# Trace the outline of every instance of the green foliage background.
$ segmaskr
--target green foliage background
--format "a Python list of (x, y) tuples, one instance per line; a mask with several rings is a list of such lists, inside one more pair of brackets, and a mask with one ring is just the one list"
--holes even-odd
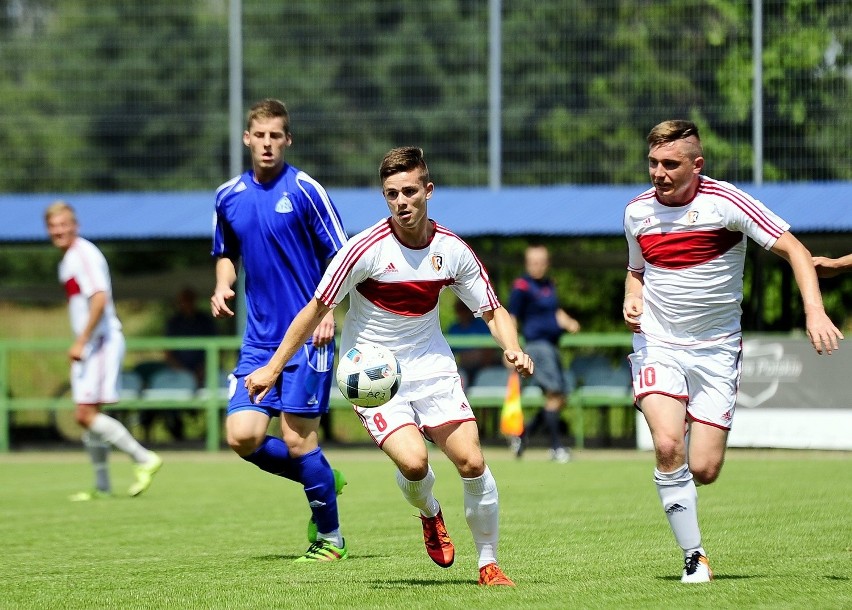
[[(0, 192), (211, 189), (228, 175), (228, 3), (223, 0), (128, 0), (118, 3), (83, 0), (0, 0), (0, 102), (5, 111), (0, 119)], [(692, 118), (703, 128), (711, 175), (734, 182), (752, 179), (752, 3), (733, 0), (547, 2), (519, 0), (502, 5), (503, 184), (510, 185), (577, 183), (634, 183), (644, 180), (644, 135), (655, 122), (672, 117)], [(286, 100), (294, 116), (294, 160), (329, 186), (369, 186), (375, 183), (375, 166), (386, 149), (414, 142), (427, 148), (440, 183), (452, 187), (488, 183), (488, 1), (450, 0), (402, 4), (389, 0), (303, 0), (280, 3), (242, 1), (244, 102), (272, 95)], [(764, 0), (763, 68), (765, 148), (764, 176), (770, 181), (852, 180), (852, 89), (849, 79), (852, 17), (848, 1)]]

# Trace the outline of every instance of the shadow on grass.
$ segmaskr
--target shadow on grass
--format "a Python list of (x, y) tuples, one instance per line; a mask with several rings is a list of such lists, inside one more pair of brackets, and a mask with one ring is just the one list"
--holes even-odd
[[(762, 575), (747, 575), (725, 574), (720, 575), (715, 573), (713, 575), (713, 581), (722, 580), (720, 581), (729, 580), (733, 581), (736, 580), (743, 580), (759, 578), (767, 578)], [(665, 576), (657, 576), (657, 580), (678, 581), (682, 580), (680, 575), (667, 575)], [(703, 583), (691, 583), (694, 584), (705, 584)]]
[(410, 587), (424, 587), (445, 586), (449, 584), (468, 585), (477, 585), (477, 581), (472, 579), (453, 579), (407, 578), (405, 579), (382, 579), (373, 581), (370, 586), (376, 589), (406, 589)]
[[(280, 561), (292, 561), (304, 555), (300, 553), (298, 554), (273, 554), (258, 556), (254, 557), (254, 560), (261, 562)], [(357, 561), (365, 559), (383, 559), (389, 557), (388, 555), (359, 553), (354, 556), (350, 555), (345, 560), (346, 562)], [(326, 562), (317, 562), (321, 564)]]

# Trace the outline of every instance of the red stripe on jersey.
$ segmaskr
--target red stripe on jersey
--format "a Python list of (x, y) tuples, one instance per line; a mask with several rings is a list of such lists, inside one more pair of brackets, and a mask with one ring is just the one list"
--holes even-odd
[(645, 261), (657, 267), (672, 269), (679, 269), (692, 267), (712, 260), (720, 256), (742, 241), (744, 234), (726, 229), (720, 229), (712, 231), (687, 231), (640, 235), (638, 239)]
[(711, 179), (702, 178), (699, 188), (699, 192), (705, 194), (714, 195), (726, 199), (742, 210), (763, 230), (777, 239), (785, 231), (769, 218), (742, 192), (726, 187), (719, 183)]
[(391, 234), (391, 229), (389, 224), (383, 224), (360, 240), (350, 249), (343, 262), (332, 277), (326, 289), (320, 296), (320, 301), (328, 305), (339, 291), (343, 281), (357, 261), (363, 256), (366, 251), (378, 242)]
[(81, 293), (80, 287), (75, 278), (72, 277), (66, 281), (64, 285), (66, 296), (70, 300), (72, 297)]
[(471, 247), (457, 235), (445, 227), (435, 223), (436, 232), (454, 238), (463, 244), (468, 250), (476, 262), (478, 267), (480, 276), (487, 286), (487, 290), (486, 294), (490, 310), (498, 309), (501, 305), (483, 265)]
[(399, 282), (382, 282), (369, 278), (363, 282), (359, 283), (356, 288), (365, 298), (378, 307), (392, 313), (405, 316), (415, 317), (424, 315), (435, 308), (438, 303), (440, 293), (443, 288), (454, 283), (452, 279), (407, 281)]

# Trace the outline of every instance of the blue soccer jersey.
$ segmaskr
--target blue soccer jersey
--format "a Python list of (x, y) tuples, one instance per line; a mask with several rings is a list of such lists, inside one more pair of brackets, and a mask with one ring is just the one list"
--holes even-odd
[(340, 249), (347, 239), (339, 213), (322, 185), (303, 172), (286, 164), (281, 174), (271, 182), (259, 184), (253, 180), (253, 172), (249, 171), (225, 183), (217, 189), (215, 223), (212, 253), (214, 257), (225, 257), (241, 261), (245, 282), (247, 321), (243, 344), (248, 348), (276, 348), (294, 317), (312, 297), (328, 260)]

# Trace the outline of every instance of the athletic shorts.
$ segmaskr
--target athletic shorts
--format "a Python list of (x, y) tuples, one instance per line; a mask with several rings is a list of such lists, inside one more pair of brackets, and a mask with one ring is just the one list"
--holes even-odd
[(460, 377), (456, 375), (422, 380), (402, 381), (398, 392), (387, 404), (374, 408), (353, 407), (365, 428), (378, 446), (382, 446), (387, 437), (404, 426), (415, 425), (424, 437), (431, 440), (427, 431), (444, 425), (476, 420), (463, 389)]
[(328, 412), (334, 353), (334, 342), (318, 349), (311, 344), (304, 345), (286, 365), (274, 386), (259, 405), (250, 401), (243, 378), (258, 368), (268, 363), (276, 348), (262, 348), (242, 346), (239, 359), (230, 381), (227, 414), (246, 409), (263, 412), (272, 417), (278, 416), (281, 412), (291, 413), (310, 418), (318, 417)]
[(125, 338), (121, 332), (111, 332), (110, 334), (93, 339), (86, 346), (84, 350), (84, 358), (79, 361), (74, 361), (71, 366), (71, 376), (72, 398), (76, 404), (96, 405), (117, 403), (119, 399), (120, 383), (120, 374), (125, 351)]
[(563, 394), (567, 392), (561, 360), (561, 355), (558, 347), (547, 341), (532, 341), (525, 345), (524, 350), (532, 359), (534, 363), (534, 372), (531, 379), (546, 392)]
[(634, 342), (635, 351), (629, 357), (631, 363), (634, 391), (638, 404), (641, 398), (647, 395), (657, 393), (685, 400), (689, 419), (727, 430), (731, 430), (742, 363), (742, 344), (739, 336), (726, 343), (702, 348), (676, 348), (645, 344), (644, 340), (637, 336)]

